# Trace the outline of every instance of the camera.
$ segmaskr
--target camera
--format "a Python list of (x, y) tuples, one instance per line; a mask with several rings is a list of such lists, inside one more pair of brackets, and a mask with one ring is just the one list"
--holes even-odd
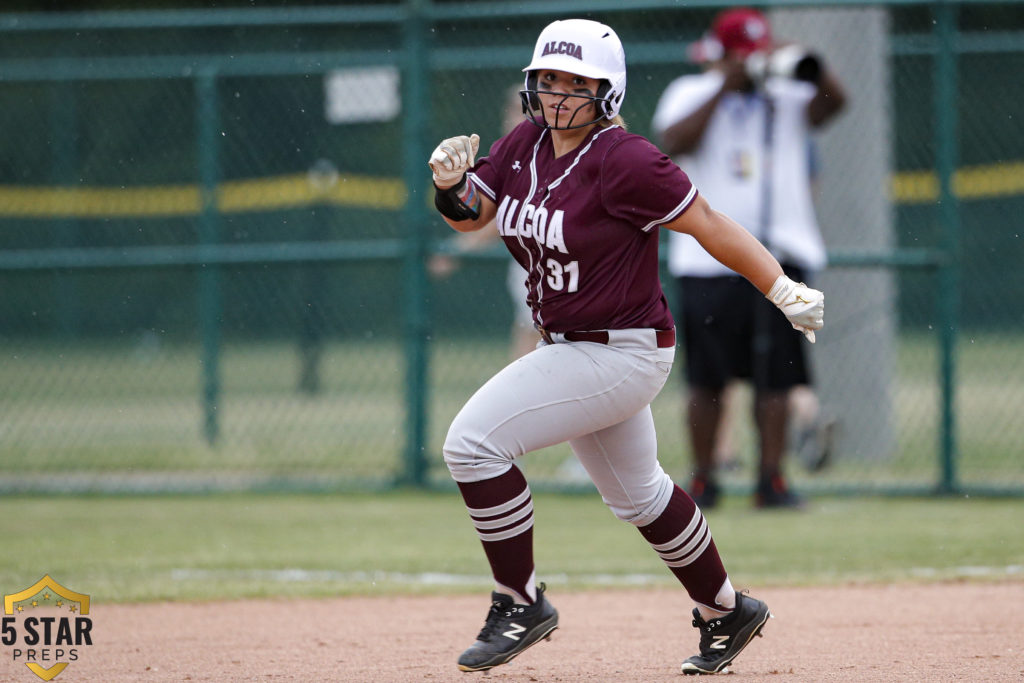
[(745, 66), (748, 76), (756, 83), (762, 84), (770, 76), (787, 78), (814, 83), (819, 81), (822, 71), (822, 63), (819, 57), (805, 48), (795, 44), (782, 47), (770, 53), (762, 52), (754, 52), (745, 60)]

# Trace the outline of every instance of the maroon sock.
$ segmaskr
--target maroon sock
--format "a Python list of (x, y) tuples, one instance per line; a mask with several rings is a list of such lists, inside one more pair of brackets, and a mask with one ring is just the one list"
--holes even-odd
[(532, 538), (533, 520), (533, 504), (528, 485), (521, 471), (514, 466), (507, 472), (492, 479), (467, 483), (457, 482), (459, 488), (482, 543), (496, 582), (516, 592), (531, 604), (535, 598), (533, 583), (534, 568)]
[(640, 532), (651, 545), (682, 584), (695, 602), (716, 609), (721, 609), (721, 605), (716, 605), (715, 598), (728, 577), (705, 519), (689, 495), (677, 485), (666, 508), (658, 518), (648, 525), (639, 527)]

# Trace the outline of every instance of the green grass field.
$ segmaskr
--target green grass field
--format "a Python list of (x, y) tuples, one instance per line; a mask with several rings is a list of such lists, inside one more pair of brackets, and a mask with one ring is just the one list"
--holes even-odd
[[(123, 497), (6, 497), (0, 501), (0, 529), (6, 550), (0, 557), (0, 587), (5, 593), (20, 590), (46, 574), (100, 603), (163, 600), (212, 600), (256, 597), (485, 591), (490, 584), (485, 559), (458, 494), (398, 492), (375, 495), (239, 495)], [(928, 499), (822, 498), (804, 512), (755, 512), (744, 499), (734, 498), (708, 515), (715, 538), (737, 586), (790, 585), (949, 579), (1024, 579), (1024, 547), (1019, 542), (1024, 503), (1010, 499)], [(674, 580), (633, 527), (616, 520), (595, 495), (536, 495), (536, 555), (540, 579), (565, 590), (638, 585), (673, 585)]]

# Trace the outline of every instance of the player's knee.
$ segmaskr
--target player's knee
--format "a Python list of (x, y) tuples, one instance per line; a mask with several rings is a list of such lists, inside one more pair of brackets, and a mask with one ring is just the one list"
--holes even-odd
[(634, 526), (644, 526), (650, 523), (656, 516), (652, 517), (647, 511), (635, 508), (628, 508), (609, 506), (610, 509), (615, 516), (622, 521), (630, 524)]
[(499, 452), (484, 441), (473, 437), (463, 432), (450, 430), (446, 438), (443, 448), (444, 460), (453, 478), (457, 481), (476, 481), (499, 476), (509, 469), (512, 463), (512, 458)]
[(662, 514), (667, 506), (675, 487), (668, 474), (663, 474), (655, 485), (648, 487), (641, 491), (634, 491), (630, 497), (620, 503), (605, 498), (605, 503), (617, 518), (634, 526), (640, 527), (650, 524)]

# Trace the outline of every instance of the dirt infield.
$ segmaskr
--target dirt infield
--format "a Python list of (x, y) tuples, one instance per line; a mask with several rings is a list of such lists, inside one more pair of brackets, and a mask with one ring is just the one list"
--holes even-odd
[[(665, 589), (570, 592), (554, 590), (548, 592), (562, 619), (550, 642), (543, 642), (514, 661), (487, 674), (460, 674), (453, 661), (483, 623), (488, 596), (343, 598), (316, 600), (274, 600), (193, 604), (95, 605), (92, 611), (94, 643), (56, 681), (355, 681), (359, 682), (458, 681), (605, 681), (614, 682), (682, 680), (678, 663), (695, 650), (697, 633), (691, 628), (688, 603), (683, 592)], [(775, 588), (756, 591), (776, 614), (764, 631), (736, 662), (729, 680), (814, 681), (1019, 681), (1024, 679), (1024, 582), (980, 583), (918, 584), (827, 588)], [(36, 675), (6, 659), (0, 667), (0, 681), (39, 681)]]

